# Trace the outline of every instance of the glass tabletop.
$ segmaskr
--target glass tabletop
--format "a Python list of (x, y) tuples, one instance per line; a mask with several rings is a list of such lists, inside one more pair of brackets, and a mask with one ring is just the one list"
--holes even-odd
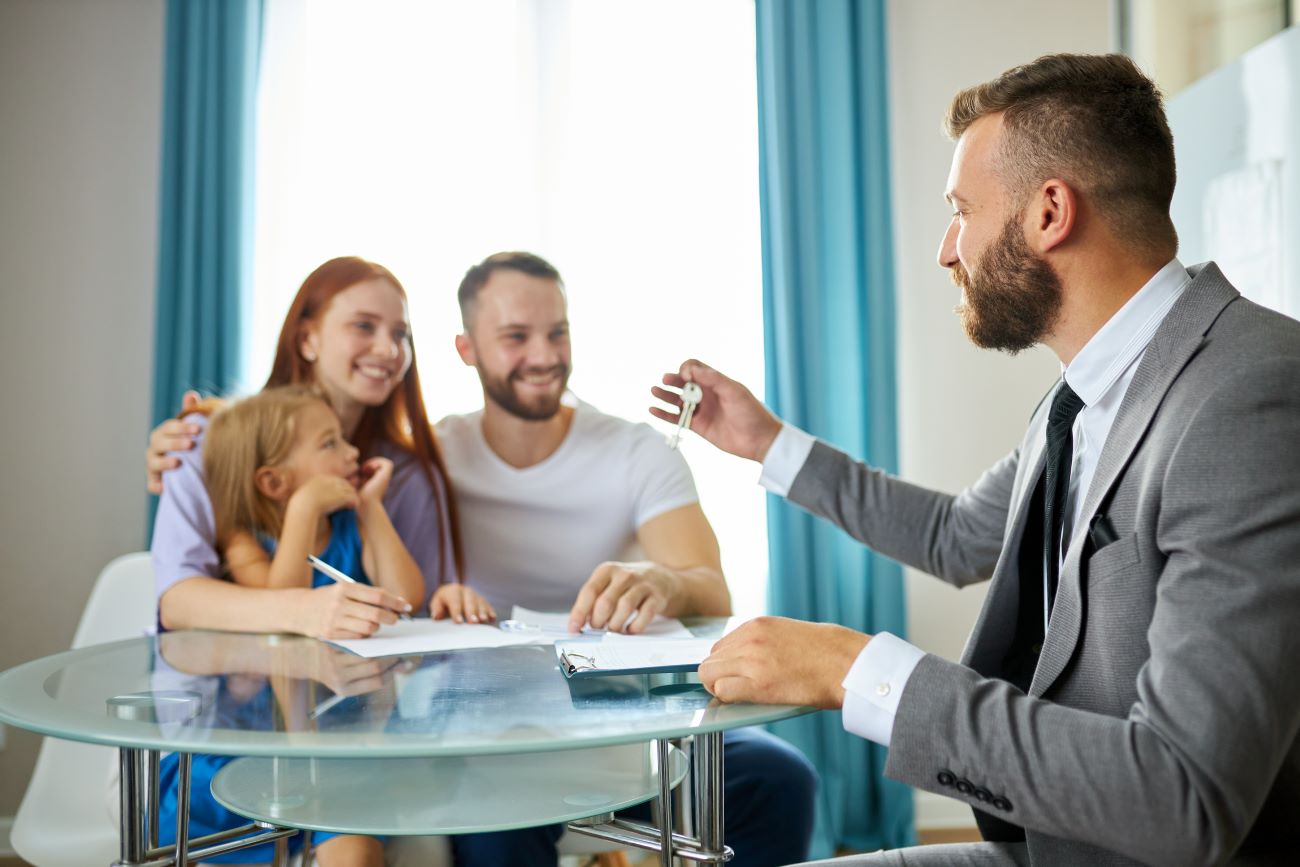
[[(765, 723), (811, 712), (807, 707), (717, 703), (699, 684), (696, 674), (658, 674), (565, 679), (550, 646), (523, 646), (459, 651), (398, 658), (365, 659), (306, 637), (209, 632), (174, 632), (74, 650), (26, 663), (0, 674), (0, 722), (62, 738), (114, 746), (229, 755), (340, 758), (480, 755), (577, 749), (690, 735)], [(700, 638), (719, 634), (726, 619), (687, 622)]]

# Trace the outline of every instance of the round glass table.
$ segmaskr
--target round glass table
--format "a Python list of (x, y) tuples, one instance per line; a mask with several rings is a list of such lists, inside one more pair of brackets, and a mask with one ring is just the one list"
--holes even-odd
[[(159, 751), (276, 758), (280, 763), (242, 763), (246, 778), (266, 780), (272, 773), (298, 780), (296, 794), (280, 785), (275, 792), (283, 801), (256, 818), (271, 826), (295, 797), (328, 803), (329, 784), (307, 793), (310, 781), (373, 781), (380, 768), (373, 760), (420, 759), (437, 768), (447, 785), (467, 785), (487, 792), (489, 775), (511, 770), (535, 782), (546, 767), (604, 767), (601, 750), (619, 745), (643, 745), (659, 789), (661, 827), (672, 828), (669, 788), (679, 773), (657, 774), (657, 768), (676, 768), (670, 740), (691, 738), (692, 835), (671, 833), (615, 818), (601, 803), (567, 804), (568, 814), (509, 810), (513, 827), (575, 818), (585, 806), (591, 811), (570, 826), (593, 836), (707, 862), (723, 861), (729, 853), (722, 843), (722, 731), (810, 713), (812, 708), (718, 703), (699, 684), (696, 675), (679, 673), (564, 678), (551, 646), (519, 646), (368, 660), (304, 637), (208, 632), (176, 632), (74, 650), (29, 662), (0, 674), (0, 722), (52, 736), (121, 748), (122, 865), (177, 863), (214, 855), (213, 847), (231, 846), (227, 839), (182, 840), (173, 856), (157, 846), (157, 764)], [(475, 798), (460, 802), (465, 812), (445, 816), (449, 827), (493, 828), (493, 802)], [(259, 804), (266, 799), (232, 774), (223, 797)], [(721, 634), (726, 619), (687, 622), (698, 638)], [(513, 761), (480, 762), (453, 760), (473, 756), (514, 756)], [(613, 802), (630, 802), (631, 790), (619, 790)], [(282, 762), (287, 759), (313, 760), (301, 768)], [(411, 833), (433, 833), (427, 824)], [(322, 760), (371, 760), (321, 764)], [(517, 795), (507, 786), (500, 798)], [(265, 835), (293, 833), (272, 828)]]

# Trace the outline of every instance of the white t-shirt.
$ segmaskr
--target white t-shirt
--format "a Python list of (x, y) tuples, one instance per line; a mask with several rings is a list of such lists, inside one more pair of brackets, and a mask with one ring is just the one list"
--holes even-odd
[(436, 427), (459, 508), (467, 584), (484, 595), (504, 619), (514, 603), (545, 612), (570, 609), (582, 585), (601, 562), (641, 558), (636, 541), (637, 528), (661, 514), (699, 501), (690, 470), (680, 453), (667, 447), (664, 436), (650, 427), (604, 414), (588, 404), (578, 403), (567, 435), (557, 450), (541, 463), (520, 470), (507, 464), (488, 447), (482, 432), (482, 412), (444, 418)]

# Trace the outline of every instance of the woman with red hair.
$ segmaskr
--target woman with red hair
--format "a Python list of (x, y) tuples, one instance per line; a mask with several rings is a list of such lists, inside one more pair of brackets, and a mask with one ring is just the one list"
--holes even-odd
[[(396, 466), (383, 502), (396, 530), (418, 564), (425, 580), (424, 598), (408, 602), (420, 609), (438, 585), (458, 581), (462, 572), (456, 509), (441, 454), (425, 410), (410, 332), (405, 290), (388, 268), (357, 257), (338, 257), (322, 264), (303, 282), (284, 321), (267, 387), (299, 383), (312, 383), (324, 394), (339, 417), (344, 436), (359, 448), (362, 458), (385, 457)], [(202, 414), (165, 422), (153, 431), (147, 456), (150, 490), (161, 494), (151, 547), (159, 605), (159, 624), (166, 629), (205, 628), (297, 633), (327, 638), (363, 637), (409, 608), (406, 600), (365, 584), (339, 584), (313, 589), (266, 589), (242, 587), (221, 578), (211, 503), (204, 485), (199, 447), (207, 420)], [(473, 622), (489, 619), (488, 609), (475, 603), (466, 611), (457, 595), (450, 615)], [(186, 411), (194, 406), (195, 395), (185, 396)]]

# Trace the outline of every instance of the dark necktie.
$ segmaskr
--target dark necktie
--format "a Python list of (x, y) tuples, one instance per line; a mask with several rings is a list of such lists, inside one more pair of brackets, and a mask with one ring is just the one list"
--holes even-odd
[(1063, 520), (1070, 479), (1073, 452), (1072, 443), (1072, 429), (1075, 418), (1084, 407), (1084, 403), (1063, 380), (1052, 402), (1046, 433), (1046, 457), (1043, 504), (1043, 533), (1044, 630), (1047, 628), (1057, 586), (1061, 548)]

